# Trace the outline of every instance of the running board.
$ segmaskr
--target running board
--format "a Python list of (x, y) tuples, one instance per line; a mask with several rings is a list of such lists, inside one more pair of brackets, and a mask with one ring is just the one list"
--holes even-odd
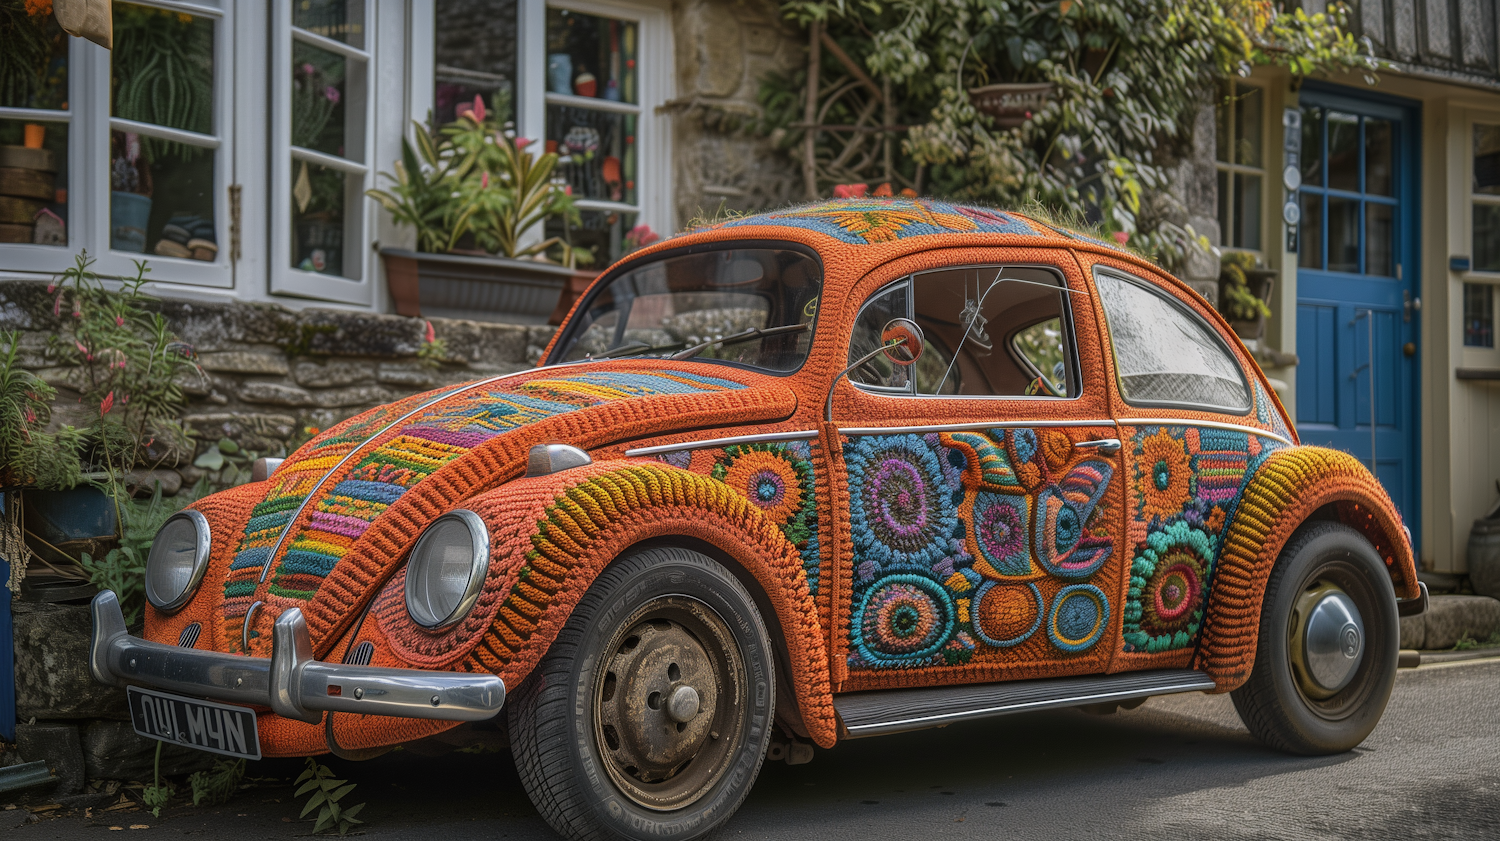
[(849, 738), (854, 738), (903, 732), (1013, 713), (1084, 705), (1211, 689), (1215, 687), (1214, 679), (1197, 670), (1183, 669), (1142, 672), (917, 689), (868, 691), (834, 697), (833, 703)]

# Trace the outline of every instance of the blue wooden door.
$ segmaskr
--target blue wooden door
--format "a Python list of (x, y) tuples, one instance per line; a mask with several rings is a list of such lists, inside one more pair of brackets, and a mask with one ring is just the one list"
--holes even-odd
[(1372, 468), (1414, 532), (1418, 521), (1417, 425), (1417, 327), (1419, 203), (1418, 182), (1418, 107), (1394, 100), (1357, 97), (1309, 84), (1301, 96), (1302, 129), (1297, 329), (1297, 428), (1304, 443), (1334, 447), (1352, 453)]

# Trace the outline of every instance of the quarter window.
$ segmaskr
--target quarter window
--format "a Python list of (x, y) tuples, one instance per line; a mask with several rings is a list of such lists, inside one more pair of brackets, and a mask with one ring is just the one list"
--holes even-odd
[(1248, 388), (1239, 365), (1222, 341), (1206, 324), (1160, 292), (1116, 274), (1101, 271), (1096, 274), (1096, 286), (1106, 314), (1122, 395), (1129, 404), (1175, 405), (1241, 414), (1250, 408)]
[(1053, 271), (1034, 267), (974, 266), (918, 273), (882, 288), (861, 308), (851, 340), (850, 364), (878, 347), (883, 326), (893, 317), (913, 318), (924, 331), (924, 353), (911, 369), (892, 364), (880, 354), (850, 373), (852, 381), (872, 391), (933, 396), (1015, 397), (1057, 398), (1077, 396), (1076, 379), (1065, 308), (1066, 289)]

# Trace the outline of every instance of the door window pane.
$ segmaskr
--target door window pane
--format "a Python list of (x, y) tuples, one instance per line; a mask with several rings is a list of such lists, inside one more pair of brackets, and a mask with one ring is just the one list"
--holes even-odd
[(457, 118), (455, 105), (472, 102), (476, 96), (481, 97), (490, 113), (495, 113), (501, 126), (511, 120), (514, 114), (518, 38), (516, 0), (439, 0), (435, 12), (435, 65), (434, 116), (436, 125), (443, 125)]
[(1393, 151), (1393, 125), (1390, 121), (1366, 117), (1365, 122), (1365, 192), (1385, 196), (1394, 196)]
[[(884, 326), (894, 318), (910, 318), (909, 280), (903, 279), (887, 286), (873, 296), (859, 312), (851, 337), (848, 365), (881, 347)], [(878, 389), (910, 392), (910, 367), (893, 364), (884, 354), (877, 354), (848, 373), (853, 382)]]
[(1242, 414), (1250, 408), (1249, 391), (1238, 364), (1225, 345), (1205, 324), (1157, 291), (1115, 275), (1101, 272), (1096, 275), (1096, 285), (1105, 311), (1123, 398), (1131, 403), (1160, 403), (1196, 405)]
[(68, 218), (68, 123), (0, 119), (0, 244), (15, 243), (66, 245)]
[[(174, 11), (118, 2), (113, 5), (114, 48), (111, 53), (111, 115), (119, 118), (206, 134), (213, 134), (214, 78), (214, 20)], [(172, 143), (148, 138), (145, 153), (154, 161)]]
[(1359, 204), (1357, 200), (1329, 196), (1328, 201), (1328, 240), (1327, 267), (1329, 271), (1359, 272)]
[(1394, 223), (1395, 206), (1371, 202), (1366, 204), (1366, 227), (1365, 274), (1387, 277), (1394, 277), (1393, 247), (1395, 234)]
[(1258, 167), (1262, 166), (1262, 133), (1263, 97), (1260, 89), (1252, 87), (1237, 87), (1234, 106), (1235, 122), (1235, 143), (1233, 163), (1247, 166)]
[[(358, 161), (363, 160), (363, 110), (357, 102), (353, 108), (348, 100), (354, 86), (349, 76), (349, 59), (340, 54), (294, 40), (292, 54), (293, 61), (291, 111), (292, 145)], [(355, 68), (356, 79), (361, 76), (362, 65)]]
[(1234, 247), (1258, 251), (1261, 247), (1261, 220), (1262, 176), (1235, 172), (1234, 177), (1235, 186), (1234, 190), (1235, 210), (1232, 241)]
[(1494, 348), (1494, 287), (1487, 284), (1464, 283), (1463, 304), (1464, 345), (1469, 347)]
[(1359, 191), (1359, 144), (1358, 140), (1359, 120), (1357, 116), (1329, 110), (1327, 114), (1328, 148), (1328, 188), (1350, 191)]
[(1302, 172), (1302, 183), (1314, 187), (1323, 186), (1322, 154), (1323, 142), (1322, 110), (1314, 106), (1302, 106), (1301, 111), (1302, 135), (1300, 153)]
[(1298, 265), (1302, 268), (1322, 269), (1323, 265), (1322, 212), (1322, 195), (1305, 193), (1302, 196), (1302, 207), (1300, 223)]
[(357, 204), (362, 183), (361, 177), (303, 161), (293, 161), (294, 179), (292, 201), (291, 261), (294, 267), (307, 271), (346, 276), (346, 266), (352, 271), (358, 262), (358, 255), (345, 254), (351, 244), (346, 241), (346, 208)]
[(114, 131), (110, 134), (111, 165), (110, 246), (113, 250), (185, 259), (215, 261), (218, 250), (214, 214), (216, 156), (213, 151), (183, 144), (148, 144), (149, 138), (132, 132)]
[(636, 56), (638, 32), (636, 23), (559, 9), (547, 9), (547, 91), (628, 103), (638, 103)]
[(365, 49), (364, 8), (362, 3), (349, 4), (344, 0), (292, 0), (292, 26), (361, 49)]
[(634, 204), (636, 200), (636, 174), (635, 115), (556, 105), (548, 105), (546, 150), (563, 156), (559, 163), (557, 174), (568, 182), (575, 197), (606, 200)]

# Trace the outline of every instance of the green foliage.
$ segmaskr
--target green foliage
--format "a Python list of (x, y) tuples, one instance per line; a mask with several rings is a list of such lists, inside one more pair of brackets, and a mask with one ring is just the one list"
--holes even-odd
[(190, 776), (188, 781), (191, 788), (193, 805), (220, 805), (228, 801), (244, 779), (247, 763), (245, 759), (218, 759), (209, 771), (197, 771)]
[(175, 787), (169, 782), (162, 779), (160, 771), (160, 761), (163, 742), (158, 740), (155, 752), (154, 769), (154, 781), (153, 785), (145, 787), (142, 792), (142, 800), (145, 806), (151, 809), (153, 816), (159, 817), (162, 808), (168, 803), (175, 793)]
[(1249, 289), (1246, 271), (1255, 267), (1254, 255), (1242, 252), (1226, 252), (1221, 259), (1221, 291), (1220, 310), (1228, 319), (1242, 321), (1253, 321), (1262, 316), (1270, 317), (1271, 313), (1269, 306)]
[(52, 107), (51, 103), (38, 103), (34, 99), (44, 91), (44, 82), (56, 39), (63, 37), (59, 29), (52, 24), (52, 15), (42, 11), (37, 3), (23, 0), (0, 0), (0, 42), (6, 46), (0, 53), (0, 102), (17, 107)]
[(194, 460), (194, 466), (213, 473), (213, 484), (222, 487), (231, 487), (250, 481), (253, 463), (260, 456), (257, 452), (243, 448), (233, 439), (225, 437), (209, 447)]
[(1480, 641), (1468, 636), (1463, 637), (1457, 641), (1452, 650), (1456, 651), (1460, 651), (1491, 647), (1500, 646), (1500, 632), (1491, 633), (1485, 640)]
[(145, 501), (127, 500), (116, 503), (120, 521), (120, 537), (118, 547), (109, 550), (102, 559), (95, 560), (86, 552), (81, 557), (80, 562), (91, 583), (100, 589), (112, 589), (119, 598), (127, 623), (134, 623), (143, 611), (145, 602), (144, 579), (146, 562), (153, 539), (166, 520), (188, 503), (189, 497), (180, 495), (169, 500), (162, 498), (161, 489), (157, 484), (150, 499)]
[(370, 189), (366, 192), (394, 215), (396, 222), (416, 228), (419, 251), (428, 252), (450, 251), (469, 228), (469, 220), (474, 212), (471, 201), (458, 200), (458, 190), (462, 180), (459, 171), (461, 163), (451, 151), (451, 147), (440, 149), (426, 128), (413, 121), (415, 144), (409, 139), (403, 139), (402, 159), (394, 164), (395, 174), (380, 173), (394, 183), (391, 190)]
[(316, 808), (320, 811), (313, 830), (314, 834), (336, 829), (341, 836), (346, 835), (351, 828), (364, 822), (355, 817), (367, 805), (363, 803), (352, 806), (342, 806), (339, 802), (357, 786), (342, 780), (334, 779), (332, 770), (309, 757), (307, 761), (307, 769), (295, 780), (300, 786), (296, 793), (297, 798), (311, 792), (311, 796), (299, 816), (305, 817)]
[(78, 433), (69, 426), (59, 433), (47, 433), (42, 430), (50, 418), (50, 404), (56, 395), (55, 390), (35, 375), (18, 366), (19, 336), (12, 332), (0, 333), (0, 424), (0, 485), (17, 485), (33, 482), (45, 488), (70, 488), (79, 481)]
[[(126, 119), (211, 134), (214, 66), (213, 23), (184, 13), (121, 3), (114, 10), (114, 47), (110, 56), (115, 78), (113, 92), (114, 115)], [(186, 160), (203, 152), (198, 147), (143, 137), (143, 146), (149, 160), (170, 154)]]
[[(1376, 69), (1377, 61), (1340, 28), (1347, 10), (1336, 4), (1327, 15), (1275, 12), (1266, 0), (945, 0), (783, 0), (785, 16), (803, 24), (818, 20), (845, 52), (894, 92), (895, 122), (910, 125), (895, 165), (898, 176), (929, 194), (1011, 207), (1035, 201), (1049, 207), (1081, 208), (1105, 233), (1125, 233), (1131, 246), (1170, 267), (1178, 266), (1199, 236), (1172, 220), (1186, 217), (1178, 199), (1169, 194), (1169, 169), (1184, 155), (1194, 119), (1218, 80), (1247, 73), (1253, 62), (1282, 64), (1298, 76), (1321, 69)], [(970, 102), (969, 89), (999, 83), (1051, 83), (1051, 99), (1017, 128), (1002, 128)], [(766, 115), (761, 129), (795, 150), (802, 110), (795, 79), (763, 78), (760, 99)], [(836, 103), (820, 119), (826, 123), (854, 122)], [(826, 49), (822, 68), (830, 78), (844, 71)], [(830, 153), (831, 132), (818, 134), (820, 159)]]

